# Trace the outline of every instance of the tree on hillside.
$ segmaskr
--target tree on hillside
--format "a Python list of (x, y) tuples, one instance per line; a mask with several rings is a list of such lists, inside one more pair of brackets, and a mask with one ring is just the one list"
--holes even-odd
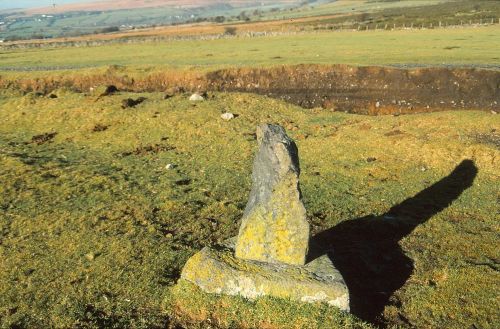
[(217, 23), (222, 23), (226, 20), (225, 16), (216, 16), (214, 20)]
[(243, 11), (236, 17), (240, 20), (245, 21), (250, 21), (250, 17), (248, 17), (247, 13), (244, 11)]

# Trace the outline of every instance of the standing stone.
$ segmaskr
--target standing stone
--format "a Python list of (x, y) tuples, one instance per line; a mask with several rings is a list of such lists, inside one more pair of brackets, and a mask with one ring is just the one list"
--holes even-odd
[(301, 199), (301, 193), (299, 187), (299, 176), (300, 172), (297, 146), (286, 134), (281, 126), (266, 124), (257, 127), (257, 137), (259, 148), (253, 165), (252, 186), (250, 197), (245, 210), (235, 248), (235, 256), (241, 259), (258, 261), (277, 264), (304, 265), (309, 243), (309, 225), (306, 219), (306, 211)]
[(299, 164), (297, 147), (281, 127), (274, 125), (263, 125), (257, 128), (257, 136), (259, 147), (253, 166), (253, 185), (237, 239), (232, 238), (221, 244), (205, 247), (188, 260), (181, 273), (181, 280), (192, 283), (207, 293), (236, 295), (253, 300), (263, 296), (268, 296), (310, 303), (323, 302), (349, 312), (349, 292), (341, 274), (335, 267), (330, 255), (326, 253), (305, 264), (305, 259), (308, 248), (309, 230), (298, 182), (299, 174)]

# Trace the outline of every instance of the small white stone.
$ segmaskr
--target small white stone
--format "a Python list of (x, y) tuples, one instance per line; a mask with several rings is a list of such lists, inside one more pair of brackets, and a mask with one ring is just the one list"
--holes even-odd
[(199, 93), (195, 93), (191, 95), (189, 99), (191, 101), (203, 101), (205, 100), (203, 96), (202, 97)]
[(375, 107), (378, 108), (379, 108), (381, 104), (380, 103), (378, 100), (375, 104)]
[(173, 164), (167, 164), (165, 167), (165, 169), (170, 170), (175, 168), (176, 166)]
[(234, 114), (232, 113), (227, 112), (223, 114), (222, 113), (221, 118), (226, 121), (230, 121), (230, 120), (234, 119)]

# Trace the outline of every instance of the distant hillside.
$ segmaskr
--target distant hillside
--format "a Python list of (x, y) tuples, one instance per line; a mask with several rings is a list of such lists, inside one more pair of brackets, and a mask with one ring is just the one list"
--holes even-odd
[(230, 0), (125, 0), (104, 0), (93, 2), (85, 2), (6, 12), (0, 12), (0, 40), (10, 41), (14, 40), (68, 37), (98, 33), (106, 33), (162, 25), (167, 25), (210, 21), (220, 23), (228, 21), (240, 21), (259, 20), (261, 14), (272, 11), (287, 11), (294, 8), (298, 8), (306, 4), (322, 4), (326, 0), (262, 0), (258, 1)]
[(56, 6), (28, 9), (25, 13), (30, 15), (43, 14), (58, 14), (77, 11), (113, 11), (119, 9), (134, 9), (143, 8), (166, 7), (173, 7), (179, 9), (183, 9), (207, 7), (212, 7), (215, 5), (228, 5), (235, 8), (255, 7), (273, 5), (273, 6), (294, 5), (299, 5), (302, 1), (298, 0), (267, 0), (255, 1), (233, 0), (147, 0), (106, 0), (87, 3), (79, 3)]
[[(500, 1), (482, 0), (299, 0), (122, 0), (101, 0), (92, 2), (82, 2), (7, 13), (0, 11), (0, 40), (7, 41), (77, 37), (87, 35), (120, 32), (112, 35), (120, 37), (127, 33), (136, 33), (138, 29), (152, 28), (190, 23), (202, 23), (206, 34), (222, 34), (225, 28), (220, 24), (232, 24), (264, 22), (281, 26), (276, 30), (306, 30), (369, 29), (405, 27), (429, 28), (452, 25), (498, 23), (500, 16)], [(246, 28), (250, 31), (269, 31), (261, 26), (257, 29)], [(218, 23), (209, 26), (205, 23)]]

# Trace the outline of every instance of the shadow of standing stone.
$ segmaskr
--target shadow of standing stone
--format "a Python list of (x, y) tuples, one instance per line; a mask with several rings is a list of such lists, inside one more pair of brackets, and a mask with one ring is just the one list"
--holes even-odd
[(299, 187), (299, 163), (297, 147), (280, 126), (266, 124), (257, 127), (257, 138), (259, 145), (253, 168), (253, 184), (248, 203), (246, 207), (238, 237), (227, 241), (223, 244), (204, 248), (188, 260), (181, 274), (181, 279), (193, 283), (208, 293), (238, 295), (250, 299), (255, 299), (262, 296), (270, 296), (289, 299), (301, 302), (325, 302), (344, 311), (349, 311), (349, 292), (342, 276), (327, 253), (306, 264), (309, 242), (309, 226)]

